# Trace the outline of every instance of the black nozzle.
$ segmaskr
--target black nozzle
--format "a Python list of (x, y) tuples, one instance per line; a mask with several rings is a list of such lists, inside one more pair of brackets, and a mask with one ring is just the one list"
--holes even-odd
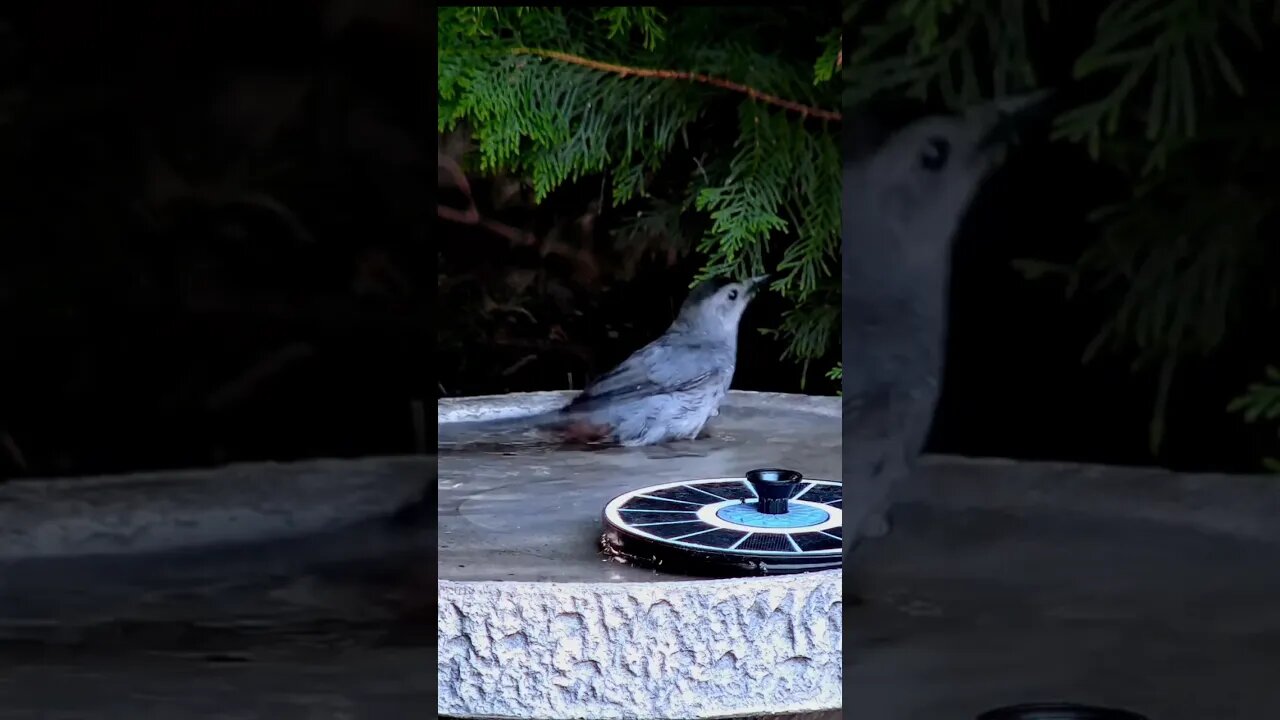
[(788, 510), (788, 500), (803, 478), (802, 474), (792, 470), (767, 468), (751, 470), (746, 473), (746, 478), (755, 491), (758, 498), (757, 511), (766, 514), (785, 514)]
[(1007, 707), (985, 712), (975, 720), (1148, 720), (1144, 717), (1129, 711), (1119, 709), (1063, 703), (1035, 703)]

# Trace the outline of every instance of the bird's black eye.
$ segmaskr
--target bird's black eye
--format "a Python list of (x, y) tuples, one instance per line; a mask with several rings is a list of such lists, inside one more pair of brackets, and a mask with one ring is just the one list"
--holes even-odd
[(737, 299), (739, 295), (738, 289), (732, 289), (728, 292), (727, 296), (730, 301), (733, 301)]
[(920, 164), (926, 170), (935, 172), (941, 170), (947, 163), (951, 147), (949, 142), (942, 138), (935, 137), (928, 140), (920, 156)]

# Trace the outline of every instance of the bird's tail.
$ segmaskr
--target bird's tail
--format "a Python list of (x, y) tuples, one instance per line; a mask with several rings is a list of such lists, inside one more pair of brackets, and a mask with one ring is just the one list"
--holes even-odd
[(526, 416), (511, 417), (488, 420), (453, 422), (438, 424), (438, 449), (447, 449), (478, 444), (523, 444), (537, 441), (541, 431), (565, 421), (564, 408), (553, 410)]

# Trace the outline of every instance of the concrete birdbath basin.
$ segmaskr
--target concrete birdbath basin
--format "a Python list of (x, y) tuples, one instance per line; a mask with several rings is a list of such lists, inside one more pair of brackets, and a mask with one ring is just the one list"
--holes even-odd
[(1280, 661), (1280, 477), (1174, 473), (1159, 469), (940, 457), (927, 459), (919, 475), (903, 490), (890, 537), (861, 545), (846, 565), (854, 587), (846, 616), (850, 628), (845, 707), (856, 706), (865, 718), (974, 718), (997, 707), (1063, 702), (1127, 710), (1152, 720), (1280, 717), (1280, 698), (1274, 671)]
[[(608, 560), (601, 553), (602, 511), (612, 498), (642, 487), (702, 478), (733, 478), (759, 467), (794, 468), (810, 478), (839, 478), (840, 414), (838, 398), (731, 392), (706, 439), (651, 448), (601, 450), (461, 448), (439, 456), (439, 531), (438, 686), (440, 715), (461, 718), (696, 718), (773, 716), (835, 710), (841, 703), (842, 574), (839, 570), (735, 579), (709, 579)], [(567, 392), (441, 400), (440, 423), (531, 413), (564, 403)]]
[(433, 457), (392, 457), (283, 463), (248, 463), (204, 470), (165, 471), (101, 477), (11, 481), (0, 485), (0, 718), (194, 719), (215, 717), (329, 718), (414, 717), (431, 704), (431, 641), (412, 634), (430, 620), (405, 616), (407, 604), (429, 605), (429, 584), (410, 580), (434, 553), (434, 527), (414, 512), (435, 474)]

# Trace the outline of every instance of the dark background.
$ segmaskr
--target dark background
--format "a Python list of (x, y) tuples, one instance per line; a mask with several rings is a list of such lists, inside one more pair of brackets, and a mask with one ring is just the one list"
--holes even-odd
[[(1180, 361), (1168, 402), (1164, 440), (1157, 458), (1150, 453), (1148, 432), (1156, 395), (1156, 370), (1133, 371), (1133, 354), (1100, 354), (1086, 366), (1081, 360), (1085, 349), (1114, 308), (1105, 296), (1081, 296), (1066, 301), (1062, 282), (1026, 280), (1010, 266), (1025, 257), (1071, 264), (1099, 235), (1087, 216), (1099, 206), (1126, 202), (1132, 191), (1127, 178), (1090, 160), (1083, 146), (1049, 142), (1047, 123), (1031, 123), (1006, 166), (992, 177), (974, 204), (959, 237), (953, 266), (952, 327), (944, 392), (930, 445), (937, 452), (1130, 464), (1157, 464), (1185, 471), (1258, 472), (1262, 456), (1277, 452), (1275, 425), (1245, 425), (1239, 415), (1226, 413), (1227, 404), (1280, 358), (1273, 285), (1266, 269), (1280, 262), (1275, 246), (1268, 249), (1245, 307), (1234, 308), (1242, 321), (1210, 355)], [(1052, 32), (1036, 34), (1029, 47), (1040, 85), (1055, 91), (1050, 107), (1069, 108), (1101, 98), (1114, 87), (1099, 79), (1074, 81), (1072, 63), (1096, 38), (1095, 20), (1105, 1), (1052, 4)], [(1202, 127), (1227, 120), (1239, 127), (1260, 123), (1278, 103), (1271, 72), (1276, 56), (1277, 26), (1260, 20), (1261, 51), (1242, 36), (1227, 35), (1226, 54), (1250, 60), (1237, 63), (1247, 93), (1242, 99), (1219, 90), (1200, 111)], [(1202, 141), (1192, 139), (1187, 155), (1207, 157), (1202, 183), (1266, 184), (1277, 166), (1274, 151), (1260, 153), (1237, 167)], [(1274, 235), (1274, 216), (1261, 232)]]
[(422, 3), (365, 0), (193, 3), (56, 0), (9, 5), (0, 20), (0, 359), (0, 476), (74, 474), (213, 464), (232, 460), (406, 452), (416, 447), (411, 402), (425, 399), (431, 371), (432, 296), (425, 147), (432, 123), (428, 53), (432, 14)]
[[(0, 477), (97, 473), (251, 460), (409, 452), (426, 448), (430, 397), (577, 387), (665, 329), (685, 292), (699, 258), (660, 253), (623, 259), (606, 234), (620, 219), (592, 202), (599, 187), (570, 187), (535, 209), (517, 186), (473, 179), (480, 211), (516, 234), (435, 219), (429, 232), (425, 147), (431, 128), (429, 7), (408, 0), (185, 3), (50, 0), (0, 14)], [(1130, 373), (1128, 357), (1083, 366), (1079, 358), (1106, 308), (1065, 301), (1058, 285), (1022, 280), (1009, 261), (1028, 256), (1070, 259), (1094, 236), (1084, 215), (1099, 203), (1124, 197), (1125, 188), (1076, 149), (1031, 140), (987, 186), (958, 240), (950, 361), (932, 449), (943, 452), (1120, 463), (1153, 463), (1146, 447), (1154, 378)], [(1184, 469), (1254, 470), (1272, 431), (1245, 427), (1224, 406), (1278, 356), (1274, 343), (1249, 340), (1183, 370), (1171, 404), (1165, 455), (1154, 462)], [(778, 359), (783, 345), (755, 329), (775, 325), (785, 304), (768, 294), (747, 311), (736, 388), (831, 394), (826, 361), (808, 369)], [(1091, 26), (1054, 36), (1044, 62), (1047, 83), (1064, 82), (1075, 45), (1087, 44)]]

